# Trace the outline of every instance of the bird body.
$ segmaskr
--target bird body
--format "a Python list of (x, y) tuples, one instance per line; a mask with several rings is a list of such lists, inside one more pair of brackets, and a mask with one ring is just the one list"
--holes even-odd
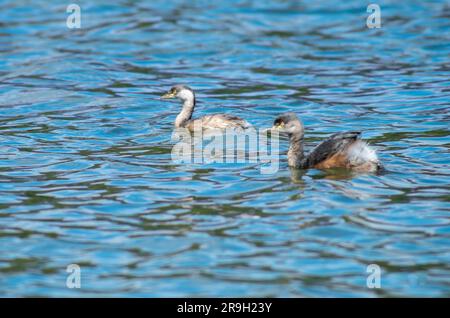
[(201, 127), (204, 129), (230, 129), (228, 128), (237, 129), (246, 129), (252, 126), (249, 123), (237, 116), (226, 114), (214, 114), (212, 115), (208, 115), (189, 121), (186, 126), (189, 130), (193, 131), (195, 127)]

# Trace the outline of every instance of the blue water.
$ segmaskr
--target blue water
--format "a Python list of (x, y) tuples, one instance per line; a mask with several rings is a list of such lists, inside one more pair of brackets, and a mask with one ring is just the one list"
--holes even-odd
[[(132, 1), (77, 1), (81, 8), (81, 30), (66, 28), (67, 1), (0, 1), (0, 296), (105, 296), (215, 296), (338, 297), (450, 296), (450, 149), (450, 3), (446, 1), (377, 1), (382, 11), (381, 29), (366, 28), (366, 1)], [(257, 127), (268, 127), (279, 113), (294, 110), (305, 123), (307, 149), (332, 133), (347, 130), (363, 130), (363, 136), (376, 148), (388, 172), (380, 175), (352, 174), (314, 170), (292, 173), (283, 154), (279, 171), (270, 175), (261, 174), (258, 164), (175, 164), (171, 159), (173, 121), (181, 106), (177, 103), (159, 101), (160, 94), (177, 83), (189, 84), (197, 91), (196, 116), (217, 112), (237, 114)], [(68, 289), (66, 285), (68, 264), (81, 266), (81, 289)], [(381, 288), (367, 288), (367, 265), (376, 263), (381, 269)], [(287, 140), (282, 140), (282, 154), (287, 148)]]

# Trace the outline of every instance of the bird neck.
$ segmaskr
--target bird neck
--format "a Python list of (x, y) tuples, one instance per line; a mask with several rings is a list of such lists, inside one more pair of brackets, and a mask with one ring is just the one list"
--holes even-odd
[(288, 165), (291, 167), (297, 168), (301, 168), (303, 161), (304, 157), (303, 142), (303, 134), (293, 134), (289, 136), (290, 140), (290, 144), (287, 156), (288, 156)]
[(177, 116), (175, 122), (175, 127), (184, 127), (191, 118), (194, 110), (195, 104), (195, 98), (188, 98), (190, 99), (185, 99), (183, 102), (183, 106), (181, 111)]

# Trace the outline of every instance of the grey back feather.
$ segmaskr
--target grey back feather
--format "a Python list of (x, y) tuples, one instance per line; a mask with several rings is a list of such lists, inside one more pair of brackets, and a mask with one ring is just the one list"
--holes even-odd
[(339, 152), (343, 151), (351, 144), (360, 138), (361, 132), (355, 131), (346, 132), (338, 133), (332, 135), (327, 139), (321, 143), (315, 148), (311, 151), (305, 159), (303, 166), (307, 167), (311, 167), (329, 158), (333, 155)]

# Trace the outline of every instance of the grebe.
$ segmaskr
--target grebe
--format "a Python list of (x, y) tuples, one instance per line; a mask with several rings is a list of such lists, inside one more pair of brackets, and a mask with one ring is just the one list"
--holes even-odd
[(175, 85), (160, 98), (165, 99), (178, 98), (184, 103), (181, 111), (176, 118), (174, 125), (178, 128), (183, 127), (193, 131), (195, 126), (204, 129), (225, 129), (229, 128), (241, 130), (252, 126), (246, 121), (236, 116), (225, 114), (219, 114), (207, 115), (197, 119), (191, 119), (196, 102), (193, 90), (187, 86), (181, 85)]
[(303, 148), (304, 126), (298, 118), (295, 113), (289, 112), (281, 115), (275, 119), (274, 124), (272, 128), (288, 134), (290, 141), (290, 146), (287, 154), (288, 158), (288, 163), (290, 167), (302, 169), (313, 168), (321, 169), (334, 168), (345, 168), (360, 172), (375, 172), (380, 170), (381, 166), (376, 153), (367, 143), (359, 139), (362, 132), (344, 132), (334, 134), (314, 148), (308, 155), (304, 154)]

